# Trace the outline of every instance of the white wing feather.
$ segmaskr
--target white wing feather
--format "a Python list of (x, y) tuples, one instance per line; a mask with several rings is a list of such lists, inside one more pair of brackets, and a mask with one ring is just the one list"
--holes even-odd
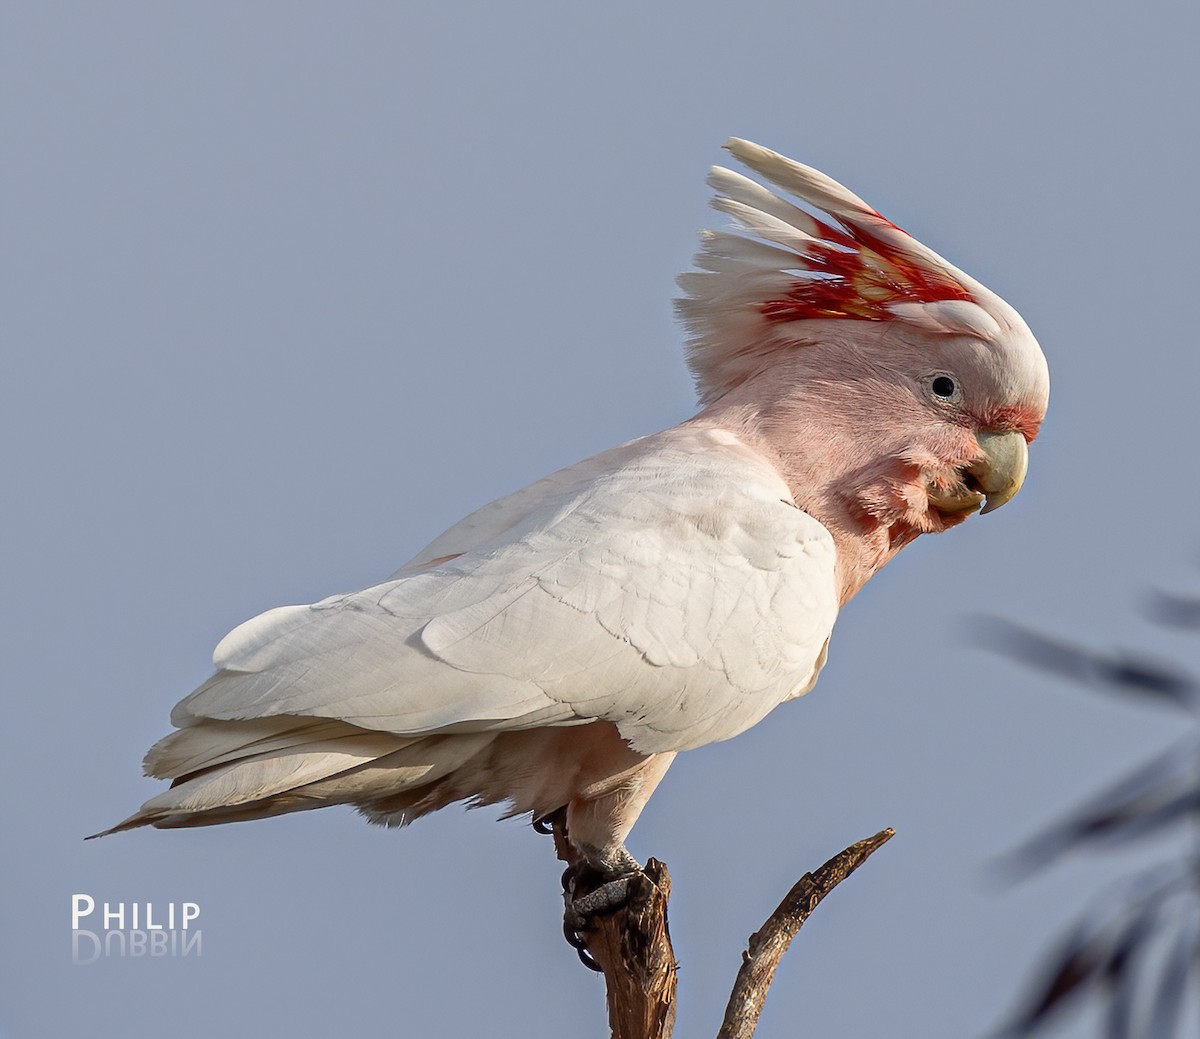
[(442, 731), (485, 731), (609, 719), (637, 750), (650, 753), (680, 750), (733, 736), (756, 723), (778, 703), (811, 687), (837, 612), (833, 539), (822, 526), (793, 505), (785, 482), (766, 460), (724, 431), (683, 428), (636, 441), (563, 471), (474, 514), (436, 540), (394, 579), (358, 593), (268, 612), (233, 631), (216, 649), (217, 674), (176, 707), (174, 722), (309, 714), (402, 735)]

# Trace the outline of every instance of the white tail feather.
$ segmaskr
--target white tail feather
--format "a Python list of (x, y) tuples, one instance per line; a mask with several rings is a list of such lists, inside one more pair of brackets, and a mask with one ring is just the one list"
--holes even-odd
[(175, 778), (174, 786), (146, 802), (135, 814), (98, 836), (140, 826), (177, 827), (209, 824), (388, 797), (438, 782), (484, 748), (494, 738), (489, 734), (462, 734), (422, 737), (405, 737), (365, 730), (342, 722), (289, 717), (227, 722), (202, 722), (167, 736), (147, 754), (147, 770), (154, 776)]

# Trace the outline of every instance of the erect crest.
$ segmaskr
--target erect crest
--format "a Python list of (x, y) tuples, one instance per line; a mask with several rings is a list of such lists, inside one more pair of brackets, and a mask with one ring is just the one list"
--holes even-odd
[(704, 230), (695, 263), (702, 270), (680, 276), (679, 283), (687, 294), (676, 306), (690, 334), (688, 357), (703, 402), (711, 401), (761, 369), (765, 357), (805, 337), (803, 322), (818, 319), (907, 322), (929, 331), (988, 339), (1024, 322), (1008, 304), (885, 218), (849, 190), (818, 171), (749, 142), (732, 137), (725, 146), (737, 159), (832, 220), (822, 220), (735, 171), (714, 166), (707, 181), (718, 192), (712, 206), (736, 219), (745, 233)]

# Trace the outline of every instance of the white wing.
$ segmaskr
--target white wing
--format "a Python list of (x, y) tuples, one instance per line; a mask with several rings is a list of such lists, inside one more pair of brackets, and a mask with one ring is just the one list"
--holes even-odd
[(779, 702), (808, 690), (817, 675), (837, 610), (833, 542), (826, 529), (793, 505), (786, 483), (766, 460), (725, 431), (684, 427), (628, 444), (548, 478), (473, 515), (436, 540), (393, 580), (351, 595), (270, 611), (236, 629), (219, 644), (213, 661), (221, 671), (178, 705), (172, 719), (183, 726), (197, 718), (251, 718), (283, 714), (319, 716), (398, 734), (508, 729), (609, 719), (637, 750), (649, 753), (679, 750), (734, 736), (757, 722)]

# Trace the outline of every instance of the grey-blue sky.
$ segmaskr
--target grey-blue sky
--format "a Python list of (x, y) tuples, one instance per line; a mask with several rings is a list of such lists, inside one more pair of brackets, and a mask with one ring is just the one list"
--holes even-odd
[[(729, 133), (753, 138), (823, 168), (1018, 306), (1043, 342), (1054, 376), (1053, 406), (1022, 498), (998, 514), (907, 550), (843, 615), (819, 689), (737, 740), (682, 757), (634, 831), (631, 850), (667, 860), (677, 883), (672, 926), (683, 963), (680, 1034), (714, 1032), (741, 943), (800, 871), (884, 824), (900, 836), (815, 917), (781, 973), (762, 1032), (875, 1034), (867, 1022), (886, 1012), (893, 1035), (969, 1035), (997, 1021), (1034, 949), (1109, 868), (1086, 863), (1004, 896), (979, 881), (986, 858), (1167, 737), (1171, 721), (1062, 691), (958, 643), (957, 616), (983, 608), (1104, 644), (1170, 640), (1136, 627), (1126, 601), (1146, 582), (1191, 580), (1199, 490), (1185, 480), (1195, 419), (1194, 250), (1194, 12), (1171, 3), (1100, 15), (1092, 4), (693, 4), (684, 15), (641, 5), (6, 4), (0, 38), (3, 180), (4, 440), (7, 450), (4, 781), (5, 872), (0, 897), (0, 1023), (15, 1037), (78, 1034), (380, 1034), (603, 1035), (601, 991), (557, 938), (557, 863), (529, 828), (454, 811), (391, 834), (334, 811), (206, 831), (132, 834), (84, 845), (79, 838), (127, 813), (151, 791), (137, 764), (176, 699), (206, 675), (211, 647), (230, 626), (267, 606), (312, 599), (377, 579), (464, 512), (555, 467), (680, 419), (692, 406), (669, 301), (709, 213), (703, 175)], [(68, 900), (76, 889), (102, 898), (201, 902), (206, 942), (202, 960), (69, 963)], [(832, 781), (851, 758), (860, 774)]]

